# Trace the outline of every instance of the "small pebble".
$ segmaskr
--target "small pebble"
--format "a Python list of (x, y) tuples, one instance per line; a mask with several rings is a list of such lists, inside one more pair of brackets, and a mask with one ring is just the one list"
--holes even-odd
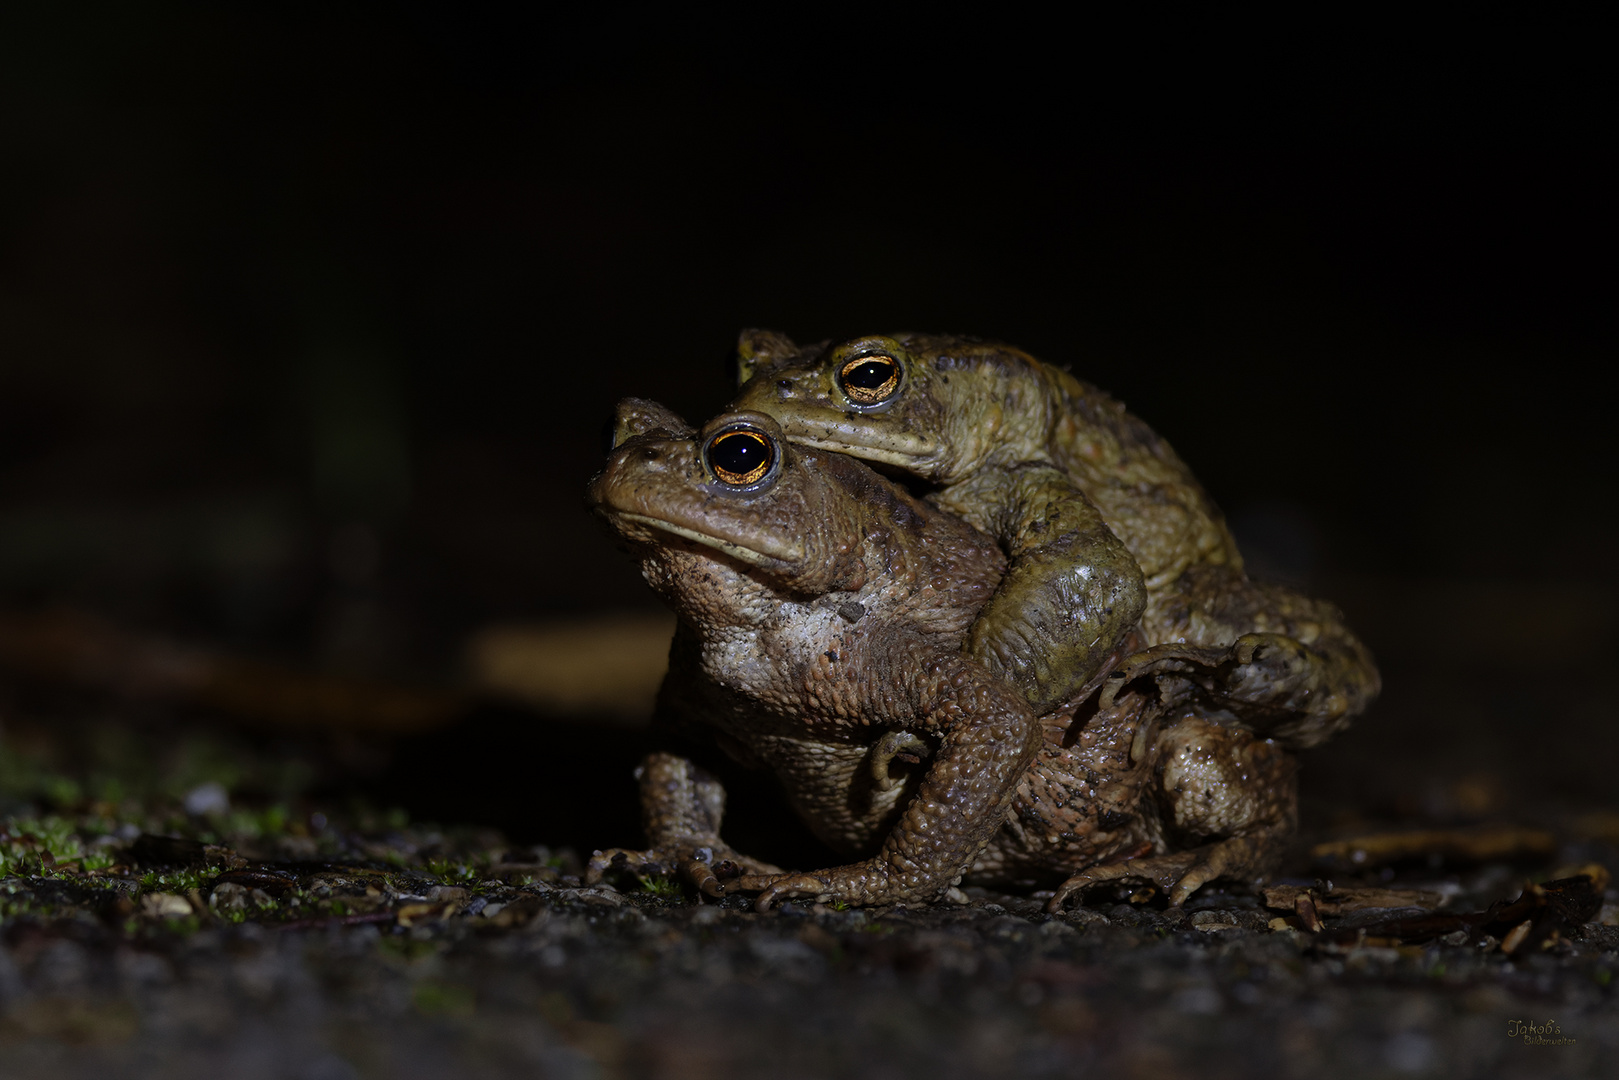
[(228, 812), (230, 805), (228, 792), (218, 781), (206, 781), (189, 791), (184, 797), (183, 803), (187, 813), (196, 816), (216, 816)]

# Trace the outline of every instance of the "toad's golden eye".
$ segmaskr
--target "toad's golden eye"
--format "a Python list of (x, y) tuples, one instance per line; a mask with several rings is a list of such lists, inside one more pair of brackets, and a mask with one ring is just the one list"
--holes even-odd
[(839, 385), (849, 400), (859, 405), (873, 405), (882, 403), (891, 397), (899, 387), (900, 365), (894, 357), (882, 354), (856, 357), (847, 361), (838, 372)]
[(746, 428), (736, 428), (717, 434), (708, 444), (706, 454), (709, 465), (716, 477), (725, 484), (739, 487), (757, 483), (768, 474), (775, 460), (776, 449), (772, 441), (760, 432)]

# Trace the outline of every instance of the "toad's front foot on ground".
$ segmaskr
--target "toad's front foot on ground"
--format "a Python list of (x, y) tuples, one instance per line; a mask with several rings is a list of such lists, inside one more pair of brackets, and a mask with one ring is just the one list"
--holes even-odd
[(1095, 886), (1122, 881), (1140, 881), (1153, 885), (1166, 894), (1172, 906), (1180, 906), (1199, 888), (1218, 877), (1239, 878), (1249, 876), (1258, 869), (1270, 845), (1263, 840), (1252, 838), (1232, 838), (1184, 851), (1091, 867), (1071, 877), (1060, 886), (1047, 905), (1047, 912), (1060, 913), (1068, 900)]
[(742, 855), (726, 846), (639, 850), (614, 848), (594, 852), (587, 865), (584, 880), (585, 885), (601, 884), (609, 872), (616, 871), (643, 877), (672, 875), (708, 897), (722, 897), (738, 891), (738, 881), (783, 874), (779, 867)]

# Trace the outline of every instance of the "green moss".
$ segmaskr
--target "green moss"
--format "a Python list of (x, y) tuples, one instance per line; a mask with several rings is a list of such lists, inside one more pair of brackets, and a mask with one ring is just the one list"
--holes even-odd
[(429, 859), (425, 866), (427, 872), (440, 879), (442, 883), (453, 885), (466, 885), (476, 882), (480, 877), (480, 870), (475, 864), (447, 859)]
[[(103, 851), (87, 849), (73, 821), (54, 815), (6, 819), (0, 827), (9, 838), (0, 843), (0, 876), (27, 876), (53, 873), (53, 864), (78, 864), (88, 869), (104, 868), (112, 864), (111, 858)], [(48, 862), (41, 857), (47, 851), (51, 857)]]
[(637, 875), (637, 879), (644, 891), (658, 898), (672, 900), (682, 898), (683, 893), (681, 887), (673, 878), (663, 875)]
[(145, 874), (139, 879), (143, 892), (159, 892), (184, 893), (192, 889), (204, 889), (210, 887), (219, 873), (216, 869), (187, 869), (161, 872), (151, 871)]

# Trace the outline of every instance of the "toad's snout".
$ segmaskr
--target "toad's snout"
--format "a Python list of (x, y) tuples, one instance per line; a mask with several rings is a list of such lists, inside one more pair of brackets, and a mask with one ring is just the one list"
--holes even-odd
[(690, 482), (697, 465), (689, 441), (675, 441), (636, 435), (612, 451), (603, 470), (592, 480), (587, 492), (587, 504), (597, 511), (646, 513), (666, 499), (670, 490)]

